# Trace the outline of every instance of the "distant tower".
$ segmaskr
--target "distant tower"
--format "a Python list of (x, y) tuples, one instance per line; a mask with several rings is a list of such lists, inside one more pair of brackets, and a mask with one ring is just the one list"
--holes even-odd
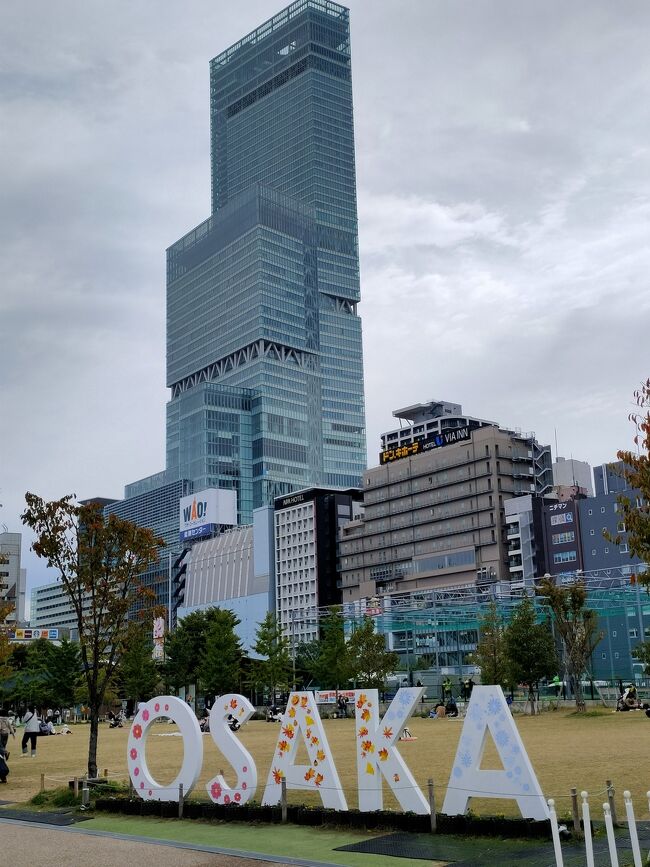
[(361, 324), (356, 308), (360, 297), (349, 24), (348, 10), (329, 0), (299, 0), (211, 61), (212, 216), (167, 250), (167, 382), (172, 394), (167, 410), (167, 478), (191, 480), (195, 491), (211, 487), (237, 489), (239, 522), (251, 522), (253, 509), (293, 490), (316, 485), (357, 487), (366, 464)]

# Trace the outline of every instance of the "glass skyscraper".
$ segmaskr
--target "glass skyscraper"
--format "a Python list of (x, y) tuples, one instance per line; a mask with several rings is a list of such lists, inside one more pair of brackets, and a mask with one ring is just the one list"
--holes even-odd
[(361, 325), (356, 309), (360, 297), (352, 97), (348, 9), (327, 0), (298, 0), (210, 62), (212, 215), (167, 250), (167, 385), (172, 389), (167, 415), (167, 478), (190, 479), (196, 491), (206, 487), (236, 488), (240, 522), (251, 522), (252, 509), (304, 486), (358, 486), (366, 464)]

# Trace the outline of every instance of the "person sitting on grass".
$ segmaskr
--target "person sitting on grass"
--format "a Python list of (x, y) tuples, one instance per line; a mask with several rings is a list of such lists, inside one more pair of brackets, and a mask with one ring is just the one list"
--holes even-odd
[(435, 719), (444, 717), (446, 713), (445, 705), (442, 701), (438, 701), (434, 707), (429, 714), (429, 718), (433, 718)]

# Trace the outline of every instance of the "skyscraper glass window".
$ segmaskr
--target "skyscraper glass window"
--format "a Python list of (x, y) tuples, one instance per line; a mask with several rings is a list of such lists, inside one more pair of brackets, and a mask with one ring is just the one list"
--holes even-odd
[(211, 486), (236, 488), (240, 522), (250, 522), (253, 508), (272, 502), (272, 498), (306, 486), (357, 486), (366, 464), (361, 325), (357, 312), (359, 281), (355, 169), (348, 9), (327, 0), (298, 0), (210, 62), (211, 105), (212, 215), (167, 250), (167, 385), (172, 389), (167, 415), (167, 478), (191, 479), (195, 490)]

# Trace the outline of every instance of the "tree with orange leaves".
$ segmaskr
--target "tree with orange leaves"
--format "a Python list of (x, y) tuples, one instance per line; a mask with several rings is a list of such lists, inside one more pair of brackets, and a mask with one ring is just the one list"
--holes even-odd
[[(128, 633), (128, 613), (138, 595), (153, 598), (153, 592), (142, 587), (140, 577), (158, 558), (159, 549), (165, 544), (151, 530), (140, 527), (115, 515), (104, 517), (102, 505), (94, 502), (78, 504), (72, 494), (50, 503), (31, 493), (26, 493), (27, 508), (21, 517), (24, 524), (32, 529), (37, 537), (31, 549), (51, 567), (57, 571), (63, 588), (71, 602), (76, 615), (83, 672), (90, 711), (90, 732), (88, 762), (88, 774), (91, 779), (97, 777), (97, 754), (99, 713), (121, 655)], [(149, 614), (157, 616), (156, 608), (152, 605)]]

